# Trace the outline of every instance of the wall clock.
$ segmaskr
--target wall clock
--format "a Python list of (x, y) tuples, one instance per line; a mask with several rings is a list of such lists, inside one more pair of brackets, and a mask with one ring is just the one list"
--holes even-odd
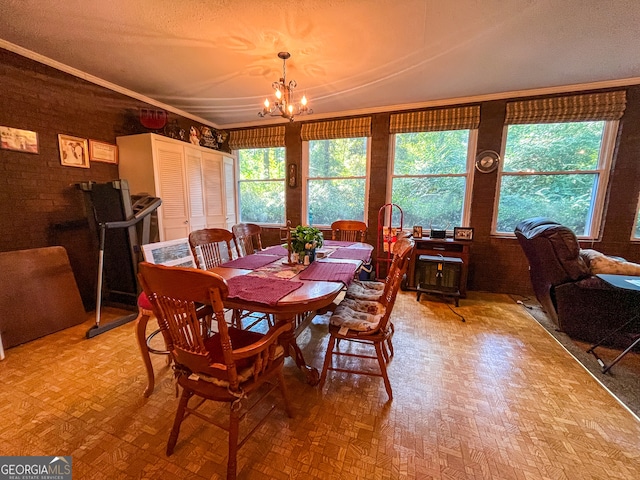
[(475, 165), (477, 170), (483, 173), (489, 173), (495, 170), (498, 166), (500, 158), (499, 154), (496, 151), (486, 150), (479, 153), (476, 158)]

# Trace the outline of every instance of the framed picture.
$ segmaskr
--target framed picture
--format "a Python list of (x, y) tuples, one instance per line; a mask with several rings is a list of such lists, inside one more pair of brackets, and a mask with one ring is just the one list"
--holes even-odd
[(110, 144), (98, 141), (93, 140), (89, 140), (89, 158), (91, 161), (95, 161), (113, 164), (118, 165), (118, 149), (117, 145)]
[(171, 266), (196, 268), (195, 261), (190, 246), (188, 238), (184, 238), (147, 244), (142, 245), (144, 260), (150, 263)]
[(0, 126), (0, 148), (8, 150), (20, 151), (21, 152), (38, 154), (38, 140), (37, 133), (32, 131), (18, 129), (4, 126)]
[(464, 240), (471, 241), (473, 238), (473, 233), (474, 229), (471, 227), (454, 227), (453, 239), (456, 240)]
[(86, 139), (66, 135), (62, 134), (58, 134), (59, 146), (61, 162), (62, 166), (71, 166), (85, 168), (89, 168), (88, 144)]
[(422, 227), (422, 226), (413, 226), (413, 238), (422, 238), (422, 232), (423, 234)]

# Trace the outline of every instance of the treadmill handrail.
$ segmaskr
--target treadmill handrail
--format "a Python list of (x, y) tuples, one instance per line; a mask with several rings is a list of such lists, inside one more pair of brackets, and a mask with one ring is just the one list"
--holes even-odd
[(147, 216), (152, 213), (162, 204), (162, 200), (160, 198), (156, 198), (153, 202), (142, 210), (136, 213), (134, 216), (127, 220), (120, 221), (104, 222), (100, 224), (103, 228), (109, 229), (120, 228), (126, 228), (132, 226), (136, 224)]

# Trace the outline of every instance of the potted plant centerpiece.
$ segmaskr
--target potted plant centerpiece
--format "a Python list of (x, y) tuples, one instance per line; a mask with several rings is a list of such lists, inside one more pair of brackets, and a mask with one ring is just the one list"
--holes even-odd
[(303, 226), (299, 225), (291, 230), (291, 246), (293, 253), (297, 253), (300, 263), (304, 260), (305, 256), (309, 255), (309, 262), (315, 261), (316, 248), (322, 247), (323, 243), (323, 233), (317, 228), (309, 226)]

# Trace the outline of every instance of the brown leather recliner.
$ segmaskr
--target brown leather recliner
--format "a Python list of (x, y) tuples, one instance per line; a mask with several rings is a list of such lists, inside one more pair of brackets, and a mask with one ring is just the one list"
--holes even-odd
[[(637, 314), (640, 303), (640, 293), (614, 288), (596, 276), (591, 274), (587, 265), (580, 255), (580, 246), (574, 233), (567, 227), (547, 218), (537, 217), (522, 221), (515, 227), (515, 234), (529, 262), (531, 280), (536, 297), (549, 316), (557, 325), (559, 330), (574, 338), (594, 343), (599, 340)], [(613, 346), (628, 346), (628, 338), (621, 335), (612, 337), (609, 344)]]

